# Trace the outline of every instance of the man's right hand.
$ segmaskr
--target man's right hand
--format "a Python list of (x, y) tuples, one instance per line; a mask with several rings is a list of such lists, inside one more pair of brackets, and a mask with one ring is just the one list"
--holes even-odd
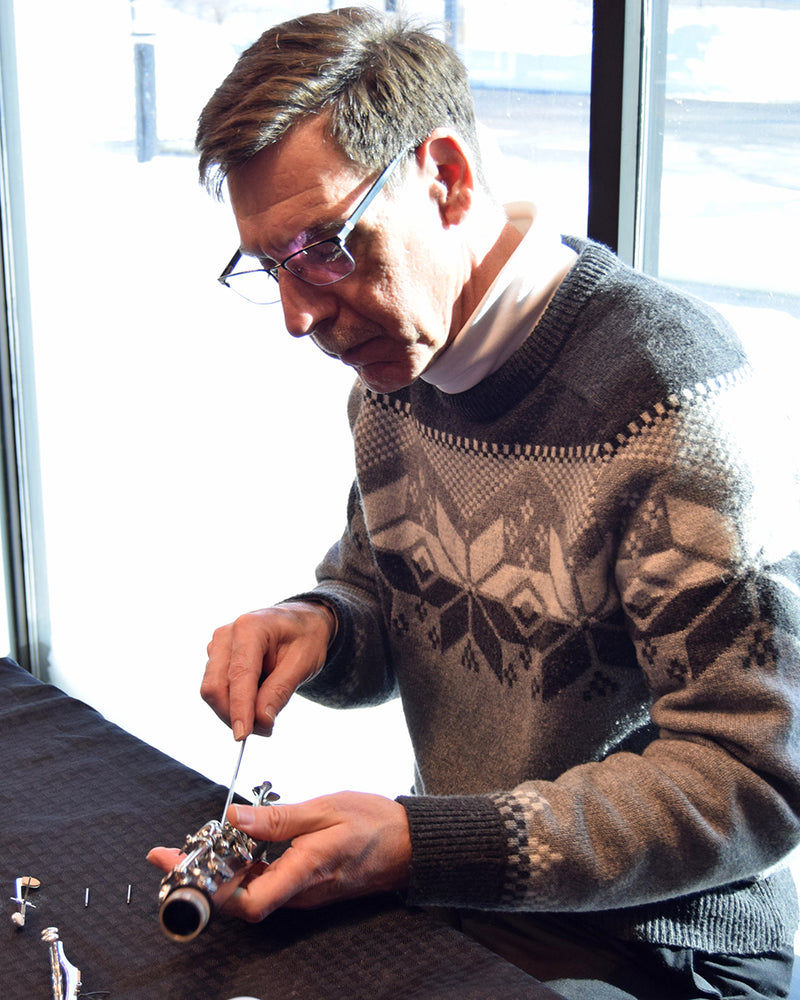
[(335, 632), (336, 624), (334, 613), (326, 605), (296, 601), (245, 614), (230, 624), (216, 630), (208, 647), (208, 659), (201, 687), (201, 696), (221, 719), (232, 728), (235, 739), (241, 740), (252, 732), (266, 736), (271, 734), (276, 717), (300, 685), (315, 675), (324, 664), (329, 644)]

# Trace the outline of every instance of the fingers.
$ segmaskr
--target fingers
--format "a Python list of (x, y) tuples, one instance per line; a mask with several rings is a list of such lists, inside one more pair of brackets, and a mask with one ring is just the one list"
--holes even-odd
[(201, 687), (201, 695), (219, 717), (231, 727), (237, 740), (241, 740), (251, 732), (270, 736), (277, 716), (300, 685), (324, 665), (329, 640), (335, 626), (335, 619), (330, 610), (318, 605), (296, 602), (242, 615), (234, 622), (217, 630), (208, 648), (208, 659)]
[(410, 838), (406, 810), (398, 803), (380, 796), (363, 793), (339, 793), (295, 805), (275, 805), (267, 807), (232, 806), (228, 813), (229, 821), (256, 840), (281, 841), (291, 840), (291, 847), (258, 876), (247, 879), (226, 904), (227, 911), (250, 921), (258, 921), (281, 906), (306, 908), (377, 892), (396, 890), (407, 884), (411, 858)]
[(267, 674), (259, 690), (256, 705), (256, 721), (271, 731), (275, 720), (300, 685), (315, 675), (324, 665), (330, 640), (336, 629), (336, 619), (332, 611), (324, 605), (299, 602), (285, 602), (271, 611), (272, 643), (266, 664)]
[(338, 813), (328, 805), (333, 797), (322, 797), (298, 804), (286, 805), (276, 804), (264, 807), (257, 807), (242, 805), (231, 805), (226, 816), (230, 823), (256, 840), (264, 840), (272, 842), (288, 841), (303, 834), (331, 826), (338, 821)]
[(293, 664), (288, 655), (264, 680), (256, 695), (255, 704), (255, 721), (260, 731), (267, 735), (271, 735), (278, 715), (284, 709), (299, 686), (305, 678), (305, 670), (302, 664)]
[[(274, 911), (287, 905), (297, 907), (316, 905), (336, 898), (335, 884), (338, 866), (335, 852), (320, 850), (320, 830), (324, 842), (337, 821), (333, 812), (326, 808), (326, 798), (296, 805), (262, 807), (232, 806), (227, 813), (230, 822), (257, 840), (281, 841), (292, 840), (292, 845), (263, 871), (245, 880), (225, 905), (225, 910), (250, 922), (258, 922)], [(316, 832), (317, 845), (303, 841)]]
[(266, 667), (272, 639), (266, 612), (255, 612), (240, 616), (235, 622), (217, 629), (208, 647), (208, 658), (200, 690), (201, 696), (220, 719), (232, 728), (235, 739), (240, 740), (254, 731), (260, 735), (270, 735), (274, 718), (264, 726), (255, 717), (256, 700), (260, 682)]
[(171, 871), (184, 856), (183, 852), (176, 848), (156, 847), (151, 850), (146, 856), (146, 860), (155, 866), (167, 873)]
[[(228, 682), (230, 723), (236, 741), (244, 739), (254, 729), (256, 699), (270, 644), (270, 635), (257, 627), (251, 616), (237, 620), (231, 632), (227, 678)], [(266, 735), (272, 732), (273, 717), (269, 724)]]
[(336, 870), (323, 868), (324, 859), (320, 856), (318, 864), (310, 863), (308, 851), (289, 847), (281, 856), (255, 877), (245, 880), (222, 908), (227, 912), (249, 922), (259, 922), (279, 908), (309, 908), (323, 905), (340, 897), (336, 889)]
[(230, 718), (228, 692), (228, 669), (233, 632), (233, 625), (226, 625), (216, 630), (207, 648), (208, 658), (200, 688), (201, 697), (212, 709), (223, 722), (230, 726)]
[[(308, 858), (290, 846), (279, 858), (268, 866), (254, 869), (221, 908), (249, 922), (259, 922), (275, 910), (287, 904), (301, 892), (312, 885), (319, 876), (317, 865), (309, 865)], [(226, 814), (229, 822), (256, 840), (275, 842), (287, 841), (317, 827), (322, 820), (317, 805), (304, 804), (288, 807), (272, 805), (268, 807), (231, 806)]]

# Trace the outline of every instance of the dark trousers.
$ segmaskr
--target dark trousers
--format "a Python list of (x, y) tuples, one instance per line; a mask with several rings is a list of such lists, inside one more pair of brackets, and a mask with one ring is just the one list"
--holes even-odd
[(740, 956), (708, 954), (689, 948), (674, 948), (621, 940), (577, 916), (460, 913), (451, 919), (456, 926), (569, 1000), (741, 1000), (785, 1000), (789, 995), (794, 957), (792, 948), (763, 954)]

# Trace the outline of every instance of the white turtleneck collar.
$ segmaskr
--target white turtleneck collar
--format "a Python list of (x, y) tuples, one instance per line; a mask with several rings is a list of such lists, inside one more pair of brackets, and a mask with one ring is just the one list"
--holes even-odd
[(526, 339), (541, 316), (556, 289), (576, 258), (575, 252), (561, 242), (560, 235), (537, 219), (535, 226), (536, 207), (530, 202), (514, 202), (505, 206), (507, 218), (524, 236), (482, 300), (451, 343), (420, 377), (449, 394), (466, 391), (497, 370)]

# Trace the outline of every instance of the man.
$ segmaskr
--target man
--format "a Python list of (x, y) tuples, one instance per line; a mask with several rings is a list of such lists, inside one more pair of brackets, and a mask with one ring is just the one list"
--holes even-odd
[[(607, 249), (583, 240), (552, 240), (523, 206), (507, 213), (485, 188), (466, 74), (452, 52), (425, 32), (361, 8), (302, 17), (269, 30), (243, 57), (203, 111), (198, 132), (201, 175), (214, 191), (226, 181), (242, 244), (220, 279), (257, 301), (280, 300), (289, 334), (306, 337), (358, 373), (350, 403), (357, 469), (345, 533), (320, 564), (316, 591), (240, 618), (213, 635), (201, 694), (239, 738), (271, 732), (276, 716), (296, 691), (335, 707), (401, 697), (416, 756), (415, 794), (395, 800), (344, 792), (296, 805), (231, 809), (230, 821), (259, 839), (293, 842), (287, 853), (239, 892), (230, 909), (255, 921), (283, 905), (306, 906), (386, 890), (403, 890), (410, 902), (449, 908), (457, 924), (568, 997), (784, 996), (790, 978), (797, 899), (783, 860), (800, 838), (800, 640), (795, 482), (787, 463), (773, 464), (764, 449), (779, 430), (736, 338), (714, 311), (626, 268)], [(151, 859), (168, 870), (176, 854), (158, 848)]]

